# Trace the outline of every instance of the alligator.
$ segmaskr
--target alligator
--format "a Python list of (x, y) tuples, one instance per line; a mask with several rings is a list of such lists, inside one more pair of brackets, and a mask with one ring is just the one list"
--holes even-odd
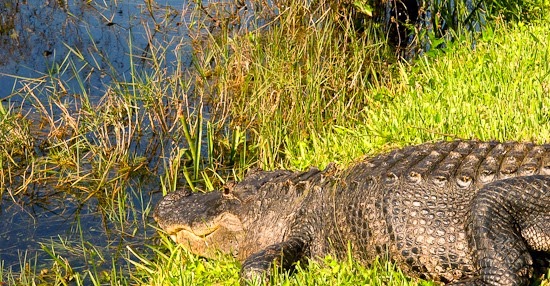
[(219, 252), (231, 254), (242, 262), (241, 276), (243, 280), (268, 279), (275, 264), (284, 269), (291, 269), (295, 263), (330, 255), (346, 260), (349, 254), (358, 262), (367, 265), (378, 258), (394, 263), (407, 275), (450, 285), (526, 285), (550, 265), (550, 145), (515, 142), (488, 142), (456, 140), (410, 146), (361, 160), (342, 170), (331, 164), (323, 171), (313, 168), (304, 172), (280, 171), (252, 171), (239, 183), (227, 183), (222, 190), (204, 193), (193, 193), (187, 190), (172, 192), (165, 196), (155, 209), (154, 218), (163, 230), (193, 253), (208, 258), (216, 257)]

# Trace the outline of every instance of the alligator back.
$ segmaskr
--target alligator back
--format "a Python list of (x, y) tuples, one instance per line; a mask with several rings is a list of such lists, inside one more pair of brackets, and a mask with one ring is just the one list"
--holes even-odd
[(350, 246), (355, 259), (368, 262), (377, 256), (386, 256), (411, 275), (427, 279), (446, 282), (472, 276), (475, 271), (466, 233), (466, 220), (469, 214), (469, 207), (477, 191), (486, 184), (500, 179), (537, 174), (550, 174), (550, 145), (511, 142), (507, 143), (468, 141), (454, 141), (423, 144), (404, 148), (380, 155), (356, 164), (342, 173), (334, 184), (332, 195), (334, 209), (333, 222), (334, 226), (328, 237), (333, 242), (332, 247), (342, 255)]

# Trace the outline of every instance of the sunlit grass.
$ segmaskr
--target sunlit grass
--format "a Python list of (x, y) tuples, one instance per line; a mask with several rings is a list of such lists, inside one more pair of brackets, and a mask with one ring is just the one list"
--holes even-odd
[(332, 161), (348, 162), (364, 154), (377, 152), (390, 146), (401, 146), (430, 141), (457, 139), (455, 138), (505, 141), (510, 140), (547, 142), (550, 134), (550, 95), (549, 86), (550, 78), (549, 45), (550, 39), (549, 26), (545, 21), (537, 24), (505, 24), (486, 31), (484, 37), (477, 41), (474, 50), (469, 39), (450, 43), (448, 48), (420, 58), (411, 65), (401, 64), (396, 75), (392, 76), (387, 86), (376, 86), (369, 84), (362, 92), (364, 97), (370, 98), (370, 105), (358, 116), (364, 121), (347, 124), (324, 125), (321, 131), (315, 130), (308, 139), (288, 143), (287, 153), (294, 165), (302, 168), (310, 164), (323, 166)]
[(246, 127), (258, 143), (258, 159), (264, 168), (289, 167), (304, 169), (311, 165), (323, 166), (332, 161), (347, 163), (360, 156), (392, 147), (437, 140), (458, 138), (488, 140), (508, 140), (545, 141), (548, 136), (548, 25), (543, 21), (535, 23), (496, 23), (487, 28), (480, 37), (464, 36), (446, 44), (447, 48), (431, 51), (409, 64), (405, 62), (391, 64), (391, 57), (373, 34), (355, 34), (349, 30), (342, 31), (332, 22), (326, 25), (321, 20), (304, 27), (294, 28), (283, 25), (262, 33), (242, 36), (231, 40), (229, 44), (233, 50), (226, 66), (232, 72), (222, 86), (233, 95), (230, 100), (233, 125)]
[[(197, 257), (186, 250), (179, 245), (175, 245), (167, 236), (161, 235), (161, 240), (158, 246), (152, 247), (156, 254), (155, 261), (145, 257), (141, 254), (134, 252), (134, 256), (131, 260), (142, 277), (136, 279), (147, 285), (241, 285), (239, 279), (240, 263), (231, 257), (220, 255), (215, 261)], [(273, 269), (273, 275), (270, 281), (271, 285), (414, 285), (434, 285), (431, 283), (409, 278), (393, 265), (389, 263), (383, 263), (376, 261), (369, 267), (360, 264), (350, 259), (343, 261), (337, 260), (329, 255), (318, 260), (311, 260), (304, 264), (298, 264), (294, 272), (285, 272), (280, 269)]]
[[(140, 253), (133, 251), (132, 264), (136, 267), (138, 276), (133, 277), (141, 283), (149, 285), (210, 285), (214, 284), (227, 285), (238, 285), (239, 277), (238, 279), (239, 265), (233, 258), (219, 255), (219, 259), (210, 261), (194, 256), (179, 245), (173, 244), (170, 238), (165, 235), (160, 235), (160, 243), (156, 246), (151, 246), (152, 251), (156, 254), (154, 261)], [(158, 263), (158, 259), (162, 259), (163, 263)]]

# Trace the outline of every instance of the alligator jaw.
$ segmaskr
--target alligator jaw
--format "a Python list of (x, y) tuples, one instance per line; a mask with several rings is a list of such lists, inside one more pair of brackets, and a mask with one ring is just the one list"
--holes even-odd
[(198, 227), (179, 226), (167, 228), (165, 231), (173, 238), (179, 234), (177, 233), (183, 232), (187, 236), (193, 237), (197, 239), (204, 239), (213, 233), (217, 231), (220, 227), (219, 221), (211, 225), (205, 224)]
[(172, 227), (166, 231), (174, 241), (182, 245), (188, 250), (194, 254), (208, 258), (215, 258), (217, 253), (234, 254), (238, 252), (240, 243), (244, 240), (245, 234), (240, 219), (231, 214), (225, 213), (216, 218), (212, 223), (206, 224), (206, 223), (190, 227), (186, 226)]
[(190, 239), (197, 240), (205, 240), (219, 229), (219, 225), (217, 225), (217, 226), (200, 230), (194, 230), (187, 228), (181, 228), (177, 229), (174, 231), (168, 232), (168, 233), (172, 239), (176, 242), (178, 242), (178, 237), (186, 237)]

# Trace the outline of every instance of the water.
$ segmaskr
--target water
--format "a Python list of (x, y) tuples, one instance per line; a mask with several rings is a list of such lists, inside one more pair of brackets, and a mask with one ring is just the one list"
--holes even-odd
[[(149, 44), (162, 42), (169, 51), (178, 43), (188, 41), (185, 26), (180, 23), (185, 20), (185, 1), (155, 1), (152, 6), (146, 5), (147, 1), (129, 0), (108, 1), (18, 0), (2, 0), (0, 4), (0, 98), (5, 105), (19, 106), (24, 110), (32, 110), (24, 88), (26, 80), (40, 78), (47, 74), (54, 74), (60, 78), (70, 92), (85, 95), (96, 104), (112, 81), (125, 81), (131, 78), (131, 69), (146, 70), (148, 62), (138, 59), (147, 57), (150, 53)], [(29, 195), (10, 197), (6, 189), (0, 205), (0, 260), (6, 270), (21, 271), (23, 257), (36, 259), (38, 267), (51, 265), (53, 258), (41, 249), (71, 250), (76, 253), (56, 253), (68, 259), (72, 267), (79, 267), (94, 260), (108, 268), (113, 260), (124, 260), (116, 256), (127, 245), (143, 245), (156, 231), (147, 225), (152, 219), (144, 215), (161, 197), (155, 188), (158, 184), (158, 176), (133, 178), (126, 189), (127, 197), (121, 200), (127, 205), (122, 207), (129, 212), (120, 214), (125, 218), (113, 218), (113, 213), (106, 212), (102, 205), (110, 202), (100, 202), (93, 198), (82, 203), (82, 197), (77, 197), (78, 192), (57, 189), (53, 186), (34, 186)], [(65, 64), (68, 60), (72, 61), (75, 71), (56, 71), (61, 66), (72, 66)], [(190, 56), (178, 55), (183, 66), (190, 64)], [(175, 61), (176, 54), (167, 52), (167, 62)], [(37, 93), (37, 100), (46, 102), (45, 93)], [(179, 50), (185, 53), (185, 48)]]
[(74, 269), (87, 268), (93, 263), (97, 269), (107, 269), (112, 266), (111, 262), (116, 260), (119, 266), (127, 263), (122, 256), (125, 247), (134, 245), (139, 249), (143, 249), (144, 243), (152, 243), (151, 239), (157, 231), (149, 225), (153, 222), (145, 208), (151, 209), (162, 196), (154, 186), (158, 186), (158, 179), (153, 177), (131, 179), (125, 192), (126, 198), (115, 203), (122, 202), (123, 212), (113, 213), (105, 204), (114, 204), (108, 199), (100, 202), (95, 197), (85, 201), (75, 192), (53, 188), (47, 185), (36, 186), (41, 189), (31, 190), (32, 195), (11, 197), (5, 196), (0, 206), (0, 258), (4, 268), (17, 272), (22, 271), (22, 261), (33, 263), (40, 269), (48, 269), (52, 263), (52, 256), (46, 250), (52, 251), (64, 258)]
[[(172, 37), (186, 37), (184, 25), (180, 25), (183, 18), (182, 9), (186, 2), (173, 0), (154, 1), (153, 7), (146, 5), (147, 1), (131, 0), (108, 1), (96, 0), (91, 1), (55, 0), (2, 0), (0, 6), (0, 98), (5, 98), (22, 87), (20, 79), (40, 77), (49, 73), (56, 73), (55, 68), (66, 59), (67, 54), (71, 51), (81, 54), (82, 58), (74, 54), (70, 55), (84, 81), (81, 87), (76, 80), (65, 79), (70, 85), (70, 91), (77, 92), (85, 91), (92, 96), (99, 96), (112, 80), (130, 79), (131, 64), (130, 54), (148, 56), (149, 44), (161, 38)], [(151, 35), (146, 32), (156, 26), (157, 31)], [(129, 47), (130, 39), (132, 44), (132, 52)], [(70, 76), (72, 72), (67, 72), (66, 78)], [(134, 63), (140, 68), (139, 61)]]
[[(39, 200), (20, 201), (16, 203), (7, 199), (3, 201), (0, 216), (3, 221), (2, 227), (0, 227), (0, 259), (4, 261), (4, 267), (18, 271), (20, 260), (25, 254), (32, 257), (37, 256), (40, 263), (47, 267), (48, 262), (51, 258), (44, 252), (40, 251), (42, 245), (58, 244), (64, 241), (77, 244), (81, 239), (81, 233), (88, 243), (95, 245), (106, 245), (108, 240), (102, 224), (101, 214), (97, 210), (97, 202), (80, 205), (75, 200), (65, 196), (65, 201), (53, 201), (43, 198)], [(104, 253), (108, 255), (109, 251)]]

